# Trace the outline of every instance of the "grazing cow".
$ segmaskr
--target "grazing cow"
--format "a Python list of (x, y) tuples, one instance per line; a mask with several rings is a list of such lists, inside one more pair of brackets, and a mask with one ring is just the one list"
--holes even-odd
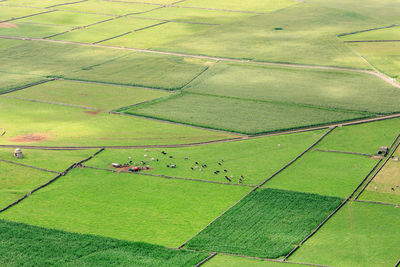
[(168, 154), (164, 151), (160, 152), (164, 155)]
[(227, 176), (224, 177), (230, 182), (232, 182), (230, 178)]
[(219, 163), (217, 164), (221, 166), (223, 164)]
[(242, 178), (240, 178), (238, 182), (240, 183), (238, 184), (242, 184)]
[(224, 172), (228, 172), (225, 168), (224, 171)]

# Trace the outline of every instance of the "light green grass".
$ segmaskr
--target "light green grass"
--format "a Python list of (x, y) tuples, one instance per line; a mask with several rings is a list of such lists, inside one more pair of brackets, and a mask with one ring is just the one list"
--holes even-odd
[(322, 124), (337, 121), (342, 121), (362, 117), (367, 115), (329, 110), (318, 109), (294, 105), (289, 105), (234, 98), (230, 98), (189, 93), (185, 93), (168, 98), (162, 101), (137, 106), (124, 110), (125, 113), (134, 114), (190, 124), (205, 127), (249, 134), (254, 134), (258, 133), (289, 129)]
[(337, 266), (394, 266), (398, 260), (400, 252), (399, 244), (400, 240), (398, 233), (400, 230), (400, 209), (390, 206), (365, 203), (358, 203), (354, 202), (346, 205), (332, 218), (309, 240), (289, 259), (296, 262), (304, 262), (324, 265)]
[[(222, 267), (227, 266), (236, 267), (240, 267), (244, 266), (249, 267), (261, 267), (265, 266), (270, 267), (283, 267), (288, 266), (287, 264), (278, 262), (266, 261), (240, 257), (235, 256), (221, 255), (217, 255), (210, 260), (205, 263), (204, 266), (207, 267)], [(306, 265), (298, 264), (292, 264), (289, 266), (304, 266)]]
[(26, 85), (32, 84), (46, 79), (43, 78), (38, 76), (32, 75), (13, 74), (13, 73), (0, 72), (0, 78), (1, 82), (0, 87), (0, 94), (3, 93), (16, 89), (17, 89)]
[(14, 5), (29, 6), (36, 7), (47, 7), (64, 3), (69, 2), (65, 0), (42, 0), (38, 1), (24, 0), (8, 0), (7, 3), (7, 4)]
[(265, 184), (265, 187), (283, 189), (317, 194), (337, 197), (346, 198), (352, 193), (365, 177), (377, 162), (377, 160), (373, 160), (362, 156), (313, 151), (308, 153), (287, 169)]
[(91, 0), (83, 2), (70, 5), (66, 5), (59, 8), (63, 10), (68, 10), (82, 12), (90, 12), (103, 14), (122, 15), (126, 15), (126, 14), (142, 12), (150, 10), (154, 8), (154, 6), (145, 4), (126, 3), (120, 2), (122, 1), (117, 2), (113, 2), (97, 0)]
[(21, 44), (22, 41), (21, 40), (5, 39), (1, 39), (0, 42), (0, 50), (9, 48), (16, 45)]
[(112, 110), (110, 109), (134, 104), (166, 96), (170, 94), (169, 92), (158, 90), (145, 89), (141, 88), (124, 86), (110, 85), (83, 82), (58, 80), (32, 87), (9, 94), (7, 96), (13, 97), (55, 102), (60, 103), (78, 105), (104, 110)]
[[(146, 0), (146, 3), (157, 4), (162, 5), (166, 5), (171, 4), (177, 1), (173, 0)], [(121, 2), (131, 2), (133, 1), (127, 0), (121, 0)], [(148, 6), (155, 8), (157, 6), (151, 5)]]
[(255, 191), (226, 213), (198, 235), (187, 243), (186, 247), (190, 249), (230, 253), (242, 255), (269, 258), (276, 258), (284, 256), (288, 253), (340, 204), (341, 200), (338, 198), (273, 189), (265, 189), (263, 190)]
[[(400, 204), (400, 162), (392, 160), (390, 159), (384, 167), (372, 181), (365, 190), (360, 196), (359, 199), (363, 200), (383, 202), (391, 203), (396, 204)], [(398, 157), (400, 156), (399, 149), (398, 149), (393, 156)]]
[(149, 26), (154, 24), (155, 22), (151, 20), (144, 20), (127, 17), (121, 18), (102, 23), (86, 28), (73, 31), (60, 35), (53, 37), (52, 39), (60, 40), (64, 40), (88, 43), (92, 43), (101, 41), (110, 38), (138, 29)]
[[(39, 9), (23, 7), (7, 6), (1, 6), (0, 9), (0, 21), (4, 21), (7, 20), (21, 17), (33, 14), (35, 14), (43, 12), (43, 10)], [(0, 34), (4, 29), (6, 28), (0, 28)], [(14, 23), (12, 22), (8, 22), (12, 24)]]
[[(244, 178), (242, 180), (243, 184), (254, 185), (258, 185), (302, 152), (322, 135), (325, 131), (313, 131), (313, 132), (258, 138), (251, 140), (229, 142), (225, 143), (183, 148), (155, 149), (106, 150), (93, 159), (86, 163), (86, 165), (102, 168), (110, 168), (111, 163), (127, 163), (130, 156), (134, 164), (135, 162), (140, 166), (142, 161), (147, 161), (152, 169), (144, 173), (157, 174), (171, 176), (206, 180), (229, 183), (225, 176), (231, 179), (234, 184), (238, 184), (241, 174)], [(177, 168), (167, 168), (171, 163), (175, 164)], [(195, 168), (195, 162), (198, 162), (198, 168)], [(217, 174), (213, 173), (217, 170), (221, 172)], [(162, 150), (168, 155), (162, 155)], [(207, 167), (202, 167), (202, 165), (207, 165)], [(154, 157), (154, 161), (150, 160)], [(226, 174), (223, 170), (227, 170)]]
[(146, 242), (172, 247), (177, 247), (187, 240), (250, 190), (244, 187), (237, 187), (198, 182), (189, 182), (142, 176), (133, 176), (129, 174), (121, 174), (85, 169), (75, 169), (67, 176), (33, 195), (13, 209), (5, 212), (0, 217), (4, 219), (50, 228), (73, 232), (100, 235), (124, 240)]
[(400, 96), (400, 90), (386, 83), (375, 76), (361, 73), (334, 71), (309, 70), (303, 69), (248, 65), (244, 64), (218, 63), (184, 89), (194, 92), (251, 99), (293, 103), (311, 105), (332, 108), (372, 112), (379, 113), (400, 111), (400, 107), (397, 100)]
[(380, 71), (388, 75), (393, 78), (398, 79), (400, 72), (400, 42), (391, 42), (389, 43), (352, 43), (348, 45), (359, 53), (370, 63), (376, 68)]
[(392, 27), (390, 28), (380, 29), (369, 31), (353, 34), (342, 36), (340, 38), (345, 41), (349, 41), (370, 40), (400, 40), (400, 27)]
[(318, 145), (317, 148), (328, 150), (337, 150), (342, 151), (363, 153), (376, 154), (381, 146), (390, 146), (394, 139), (400, 132), (400, 119), (396, 118), (387, 120), (380, 121), (336, 128), (333, 132)]
[(114, 265), (123, 266), (193, 266), (207, 256), (206, 253), (171, 250), (159, 246), (142, 243), (121, 241), (113, 239), (87, 235), (82, 235), (59, 231), (46, 229), (2, 220), (0, 223), (0, 264), (10, 266), (25, 266), (29, 265), (40, 266), (106, 266)]
[(68, 26), (72, 26), (76, 27), (83, 26), (102, 21), (110, 18), (110, 16), (99, 15), (95, 14), (88, 14), (76, 13), (61, 11), (55, 11), (57, 12), (52, 12), (30, 17), (24, 18), (17, 21), (20, 22), (30, 22), (48, 24), (63, 25)]
[(234, 12), (230, 12), (213, 10), (199, 9), (181, 8), (172, 6), (170, 7), (159, 9), (149, 12), (143, 14), (139, 14), (136, 16), (141, 17), (154, 18), (158, 19), (171, 20), (183, 22), (198, 23), (203, 23), (222, 24), (236, 21), (248, 17), (253, 16), (256, 14)]
[(231, 0), (229, 1), (225, 0), (221, 1), (205, 0), (188, 0), (181, 3), (176, 4), (179, 6), (193, 7), (214, 8), (218, 9), (239, 10), (243, 11), (264, 12), (271, 12), (287, 7), (294, 5), (297, 2), (288, 0), (277, 0), (279, 1), (269, 0), (265, 1), (253, 0), (246, 1), (246, 2), (238, 0)]
[[(146, 49), (153, 48), (157, 47), (169, 42), (174, 42), (182, 38), (186, 38), (191, 35), (195, 35), (210, 28), (215, 26), (206, 25), (190, 24), (169, 22), (167, 23), (150, 28), (119, 37), (102, 43), (102, 44), (106, 45), (117, 46)], [(153, 21), (154, 25), (163, 22), (159, 21)]]
[(41, 171), (26, 167), (18, 166), (10, 163), (0, 162), (0, 209), (4, 208), (8, 205), (16, 201), (37, 187), (45, 183), (50, 180), (58, 174)]
[(0, 28), (0, 34), (6, 36), (26, 37), (35, 38), (41, 38), (56, 34), (62, 32), (67, 31), (71, 29), (70, 27), (54, 25), (33, 24), (26, 22), (20, 22), (16, 21), (16, 27), (6, 28)]
[[(222, 139), (233, 137), (235, 135), (224, 133), (205, 130), (159, 122), (138, 118), (100, 113), (96, 115), (90, 114), (79, 108), (66, 107), (52, 104), (36, 103), (20, 100), (0, 98), (0, 114), (8, 114), (1, 117), (1, 127), (7, 130), (6, 136), (1, 137), (0, 144), (6, 144), (68, 146), (94, 146), (117, 145), (140, 145), (163, 144), (190, 143)], [(33, 134), (38, 134), (46, 138), (40, 142), (20, 142), (13, 139)]]
[(13, 157), (14, 148), (0, 148), (0, 159), (2, 159), (45, 169), (55, 171), (62, 172), (73, 164), (85, 159), (98, 150), (73, 150), (69, 151), (45, 150), (22, 149), (23, 155), (23, 159), (17, 159)]

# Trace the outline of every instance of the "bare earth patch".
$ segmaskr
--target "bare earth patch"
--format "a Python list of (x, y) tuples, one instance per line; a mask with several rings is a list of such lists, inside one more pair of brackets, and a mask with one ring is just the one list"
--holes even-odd
[(18, 26), (16, 24), (8, 23), (0, 23), (0, 28), (15, 28)]
[(84, 111), (84, 113), (92, 115), (96, 115), (100, 113), (101, 112), (103, 111), (101, 110), (94, 110), (92, 111)]
[(49, 139), (49, 134), (45, 133), (36, 133), (32, 134), (27, 134), (15, 137), (9, 139), (9, 141), (13, 142), (26, 143), (37, 142), (41, 142)]

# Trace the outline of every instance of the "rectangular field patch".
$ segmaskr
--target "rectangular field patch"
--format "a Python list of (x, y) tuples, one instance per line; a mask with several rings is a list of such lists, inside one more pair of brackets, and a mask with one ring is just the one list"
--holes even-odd
[(342, 200), (338, 198), (273, 189), (264, 189), (252, 193), (195, 237), (187, 243), (187, 247), (191, 249), (228, 253), (268, 258), (277, 258), (286, 255), (320, 223), (340, 204)]

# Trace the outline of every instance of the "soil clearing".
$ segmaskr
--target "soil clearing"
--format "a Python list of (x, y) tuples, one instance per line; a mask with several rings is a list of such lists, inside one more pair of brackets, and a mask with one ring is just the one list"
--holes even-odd
[(14, 142), (28, 143), (35, 142), (41, 142), (49, 139), (49, 134), (45, 133), (36, 133), (32, 134), (27, 134), (15, 137), (9, 139), (9, 141)]
[(15, 28), (18, 26), (16, 24), (8, 23), (0, 23), (0, 28)]
[(152, 170), (152, 168), (151, 167), (147, 169), (146, 168), (146, 167), (141, 166), (137, 166), (131, 165), (133, 166), (127, 166), (115, 167), (111, 165), (108, 166), (110, 167), (118, 173), (121, 172), (133, 172), (128, 170), (131, 169), (135, 167), (139, 168), (139, 170), (137, 171), (132, 171), (135, 172), (139, 172), (148, 170)]
[(96, 115), (100, 113), (101, 112), (103, 111), (101, 110), (97, 110), (93, 111), (85, 111), (83, 112), (91, 115)]

